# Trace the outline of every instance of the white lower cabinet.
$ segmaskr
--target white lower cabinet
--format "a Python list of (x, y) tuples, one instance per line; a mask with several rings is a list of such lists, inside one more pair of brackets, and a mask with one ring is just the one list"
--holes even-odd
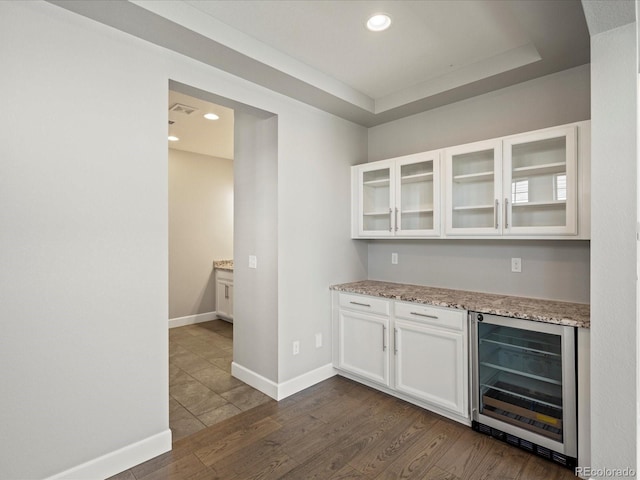
[(222, 270), (216, 270), (215, 274), (216, 294), (216, 315), (219, 317), (232, 322), (233, 320), (233, 272), (230, 272)]
[(470, 424), (469, 401), (469, 389), (468, 324), (466, 311), (343, 293), (334, 291), (334, 365), (343, 375), (384, 391), (463, 423)]
[(385, 386), (389, 386), (389, 364), (388, 345), (389, 319), (384, 317), (364, 313), (341, 310), (338, 317), (339, 345), (338, 368), (345, 370)]
[(454, 332), (406, 321), (395, 320), (395, 389), (463, 416), (467, 415), (467, 360), (464, 337), (461, 332)]

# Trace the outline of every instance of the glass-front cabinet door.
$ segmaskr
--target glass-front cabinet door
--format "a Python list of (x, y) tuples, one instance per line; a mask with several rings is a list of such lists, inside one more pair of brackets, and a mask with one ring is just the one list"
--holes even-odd
[(504, 140), (504, 197), (504, 220), (503, 233), (515, 235), (529, 234), (562, 235), (577, 234), (577, 176), (576, 127), (565, 127), (511, 137)]
[(394, 235), (394, 221), (395, 213), (394, 209), (395, 195), (395, 163), (391, 160), (356, 166), (354, 171), (358, 184), (357, 212), (358, 218), (358, 236), (372, 236), (377, 237)]
[(502, 227), (501, 218), (501, 142), (497, 140), (490, 140), (456, 147), (445, 150), (446, 186), (446, 233), (453, 235), (500, 235)]
[(398, 183), (396, 191), (395, 218), (395, 230), (397, 236), (435, 236), (440, 234), (440, 209), (439, 200), (440, 196), (439, 165), (439, 152), (427, 152), (408, 156), (396, 159), (396, 175)]
[(439, 169), (440, 151), (414, 154), (352, 167), (352, 176), (358, 194), (354, 199), (354, 228), (352, 233), (355, 238), (374, 238), (395, 236), (412, 237), (438, 236), (440, 232), (440, 180)]

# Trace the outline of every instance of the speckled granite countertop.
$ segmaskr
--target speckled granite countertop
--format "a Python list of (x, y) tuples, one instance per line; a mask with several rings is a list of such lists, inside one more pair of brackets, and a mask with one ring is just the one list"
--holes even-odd
[(215, 269), (223, 270), (233, 272), (234, 268), (234, 264), (233, 260), (218, 260), (213, 262), (214, 268)]
[(484, 313), (549, 323), (578, 327), (589, 328), (590, 324), (590, 304), (585, 304), (483, 293), (432, 287), (367, 280), (356, 282), (330, 286), (332, 290), (375, 296), (398, 300), (466, 310)]

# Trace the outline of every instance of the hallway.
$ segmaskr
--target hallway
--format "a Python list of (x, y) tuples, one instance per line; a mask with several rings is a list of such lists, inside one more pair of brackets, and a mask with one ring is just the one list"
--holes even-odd
[(170, 400), (170, 425), (174, 442), (205, 428), (261, 404), (274, 401), (265, 395), (231, 376), (231, 370), (233, 339), (233, 324), (221, 320), (206, 322), (175, 328), (169, 330), (169, 352), (170, 374), (169, 380)]

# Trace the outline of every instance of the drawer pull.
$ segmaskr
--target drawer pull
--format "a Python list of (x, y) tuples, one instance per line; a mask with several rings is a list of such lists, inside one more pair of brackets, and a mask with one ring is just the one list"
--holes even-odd
[(367, 307), (371, 307), (371, 305), (369, 304), (361, 303), (353, 301), (350, 301), (350, 304), (362, 306)]
[(438, 316), (426, 314), (424, 314), (416, 312), (409, 312), (413, 315), (415, 315), (428, 318), (434, 319), (438, 319)]

